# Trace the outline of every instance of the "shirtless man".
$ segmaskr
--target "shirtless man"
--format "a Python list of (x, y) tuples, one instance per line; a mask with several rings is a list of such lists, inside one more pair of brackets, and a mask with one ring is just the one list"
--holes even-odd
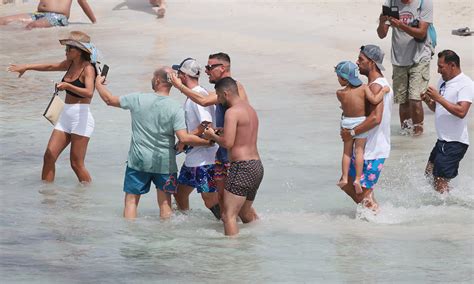
[[(224, 115), (226, 111), (226, 107), (219, 103), (218, 96), (215, 92), (209, 92), (208, 96), (204, 96), (198, 92), (196, 92), (185, 86), (177, 76), (175, 73), (171, 74), (171, 79), (173, 86), (177, 88), (185, 95), (193, 101), (198, 104), (205, 107), (212, 105), (216, 105), (216, 127), (221, 129), (224, 125)], [(209, 78), (210, 83), (214, 84), (223, 78), (231, 77), (231, 61), (229, 55), (225, 53), (220, 52), (218, 53), (209, 55), (208, 62), (205, 67), (205, 71)], [(227, 174), (230, 164), (227, 156), (227, 150), (221, 146), (216, 153), (215, 173), (214, 177), (218, 191), (219, 200), (222, 201), (223, 195)], [(238, 87), (238, 93), (239, 97), (246, 101), (248, 101), (244, 87), (240, 82), (236, 82)], [(222, 211), (223, 206), (222, 202), (221, 202), (220, 206)]]
[[(56, 26), (67, 26), (71, 8), (72, 0), (40, 0), (37, 8), (37, 12), (20, 14), (3, 17), (0, 18), (0, 25), (6, 25), (12, 22), (20, 22), (27, 23), (26, 29), (40, 28), (44, 28)], [(77, 0), (82, 9), (92, 23), (96, 23), (96, 18), (91, 8), (86, 0)]]
[(230, 236), (238, 234), (239, 230), (236, 219), (239, 215), (244, 224), (259, 219), (252, 205), (264, 174), (264, 170), (259, 156), (257, 147), (258, 119), (256, 112), (247, 101), (239, 96), (237, 82), (230, 77), (226, 77), (218, 81), (215, 86), (216, 91), (218, 98), (218, 102), (228, 107), (225, 116), (223, 136), (218, 136), (210, 126), (204, 132), (205, 138), (215, 141), (230, 152), (229, 156), (231, 163), (223, 197), (224, 208), (222, 218), (224, 225), (225, 234)]

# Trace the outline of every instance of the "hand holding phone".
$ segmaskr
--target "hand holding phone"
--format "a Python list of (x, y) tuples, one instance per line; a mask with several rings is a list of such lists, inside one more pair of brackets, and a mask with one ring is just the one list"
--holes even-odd
[[(99, 74), (103, 77), (107, 77), (108, 72), (109, 70), (109, 66), (106, 64), (104, 64), (103, 69), (102, 67), (101, 74)], [(104, 79), (105, 81), (105, 78)]]
[(387, 16), (398, 19), (400, 18), (399, 13), (399, 11), (398, 6), (393, 6), (389, 7), (384, 5), (382, 7), (382, 15)]

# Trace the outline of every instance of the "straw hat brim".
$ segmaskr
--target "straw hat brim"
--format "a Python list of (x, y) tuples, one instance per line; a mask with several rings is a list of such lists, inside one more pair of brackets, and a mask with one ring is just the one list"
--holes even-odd
[(70, 39), (63, 39), (58, 41), (61, 43), (59, 44), (64, 45), (68, 45), (76, 47), (90, 54), (92, 54), (92, 52), (81, 43), (78, 41)]

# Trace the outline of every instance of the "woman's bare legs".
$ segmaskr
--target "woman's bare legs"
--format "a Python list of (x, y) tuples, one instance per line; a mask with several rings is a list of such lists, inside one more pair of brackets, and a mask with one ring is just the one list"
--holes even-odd
[(71, 145), (70, 160), (71, 166), (73, 170), (78, 178), (80, 182), (91, 182), (91, 177), (85, 166), (85, 162), (84, 162), (87, 149), (88, 143), (90, 139), (89, 137), (82, 136), (74, 134), (71, 134)]
[(61, 131), (55, 129), (52, 133), (45, 152), (44, 155), (44, 159), (42, 173), (42, 180), (48, 182), (53, 182), (55, 177), (55, 163), (57, 159), (61, 153), (69, 144), (71, 139), (71, 135)]

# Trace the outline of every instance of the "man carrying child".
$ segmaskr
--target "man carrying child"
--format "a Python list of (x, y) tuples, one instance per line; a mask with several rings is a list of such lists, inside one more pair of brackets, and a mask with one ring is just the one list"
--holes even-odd
[(354, 128), (365, 121), (366, 100), (375, 105), (379, 104), (383, 99), (384, 94), (391, 90), (386, 86), (375, 95), (371, 92), (370, 88), (359, 79), (359, 70), (356, 64), (349, 61), (343, 61), (338, 64), (335, 69), (340, 85), (344, 88), (337, 91), (337, 98), (341, 103), (341, 107), (343, 111), (343, 115), (341, 121), (341, 127), (345, 129), (349, 129), (353, 138), (352, 140), (344, 141), (344, 151), (342, 161), (342, 175), (337, 185), (342, 188), (347, 184), (349, 168), (353, 152), (355, 152), (355, 166), (356, 172), (355, 179), (353, 183), (357, 194), (361, 194), (362, 190), (360, 180), (362, 174), (364, 158), (364, 149), (368, 132), (366, 132), (355, 135)]
[(356, 194), (353, 182), (356, 175), (352, 160), (348, 183), (342, 189), (357, 203), (363, 203), (364, 206), (377, 212), (378, 205), (374, 197), (373, 191), (374, 187), (378, 180), (386, 158), (388, 158), (390, 153), (390, 130), (391, 110), (393, 102), (393, 91), (390, 87), (388, 82), (381, 72), (384, 68), (382, 64), (384, 55), (383, 51), (377, 46), (371, 44), (361, 47), (357, 62), (361, 74), (367, 76), (369, 81), (368, 86), (373, 93), (377, 93), (386, 86), (390, 88), (390, 91), (384, 95), (383, 101), (377, 105), (367, 104), (367, 117), (363, 122), (351, 130), (345, 129), (340, 130), (343, 141), (352, 141), (353, 137), (361, 133), (368, 132), (367, 142), (364, 151), (364, 157), (363, 174), (360, 179), (362, 190), (362, 194)]

